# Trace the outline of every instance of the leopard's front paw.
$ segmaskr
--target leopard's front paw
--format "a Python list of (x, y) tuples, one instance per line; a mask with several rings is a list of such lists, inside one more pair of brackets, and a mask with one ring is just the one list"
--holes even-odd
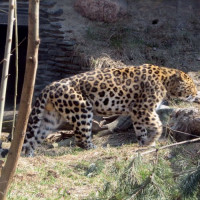
[(137, 139), (140, 146), (155, 146), (155, 141), (148, 137), (146, 133), (145, 135), (138, 136)]
[(95, 149), (96, 148), (96, 144), (95, 146), (92, 142), (86, 142), (88, 143), (84, 142), (80, 143), (80, 142), (75, 145), (79, 146), (79, 147), (87, 150), (91, 149)]

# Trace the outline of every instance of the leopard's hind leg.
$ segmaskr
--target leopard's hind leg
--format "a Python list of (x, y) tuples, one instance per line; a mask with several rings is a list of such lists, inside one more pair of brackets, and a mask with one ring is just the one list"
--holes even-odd
[[(47, 136), (53, 132), (65, 121), (61, 115), (59, 113), (53, 106), (51, 103), (47, 103), (44, 110), (43, 111), (42, 116), (40, 119), (40, 115), (33, 115), (33, 112), (30, 116), (28, 125), (26, 135), (23, 146), (23, 150), (25, 151), (26, 156), (31, 157), (29, 156), (33, 156), (34, 151), (38, 145), (42, 143)], [(34, 108), (35, 110), (40, 109), (38, 108)], [(39, 124), (36, 122), (40, 121), (40, 123)]]
[[(88, 107), (84, 108), (84, 109), (82, 108), (81, 110), (85, 110), (86, 111), (82, 113), (81, 112), (73, 118), (74, 122), (74, 131), (76, 143), (76, 145), (82, 148), (87, 149), (95, 148), (95, 147), (91, 141), (92, 122), (93, 117), (93, 113), (89, 110), (88, 109)], [(87, 110), (87, 113), (84, 113), (86, 112)]]
[(73, 126), (75, 137), (76, 145), (82, 148), (88, 149), (96, 147), (92, 144), (91, 139), (92, 121), (93, 117), (92, 106), (91, 102), (86, 98), (82, 96), (82, 94), (76, 91), (72, 88), (70, 88), (71, 94), (68, 94), (68, 91), (64, 91), (67, 92), (60, 95), (58, 99), (52, 99), (52, 102), (56, 109), (57, 110), (58, 110), (61, 116)]

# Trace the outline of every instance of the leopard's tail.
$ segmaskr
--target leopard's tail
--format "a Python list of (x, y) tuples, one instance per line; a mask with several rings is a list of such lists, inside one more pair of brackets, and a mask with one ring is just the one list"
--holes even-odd
[[(40, 94), (36, 99), (35, 103), (30, 114), (28, 123), (24, 143), (25, 144), (28, 139), (28, 134), (30, 138), (30, 135), (34, 133), (30, 131), (34, 125), (35, 128), (40, 126), (41, 120), (43, 117), (44, 110), (46, 105), (49, 98), (49, 86), (47, 86)], [(5, 158), (7, 155), (9, 151), (10, 150), (2, 148), (2, 141), (0, 141), (0, 158)]]
[(1, 158), (5, 158), (8, 153), (8, 149), (3, 149), (2, 146), (2, 142), (0, 140), (0, 156)]

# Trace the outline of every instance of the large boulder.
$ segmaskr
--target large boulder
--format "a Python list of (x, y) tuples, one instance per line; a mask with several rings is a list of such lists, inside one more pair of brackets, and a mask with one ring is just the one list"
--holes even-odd
[(111, 22), (115, 22), (119, 20), (124, 18), (127, 14), (127, 4), (125, 0), (77, 0), (74, 5), (76, 10), (83, 16), (88, 18), (92, 20), (98, 21)]

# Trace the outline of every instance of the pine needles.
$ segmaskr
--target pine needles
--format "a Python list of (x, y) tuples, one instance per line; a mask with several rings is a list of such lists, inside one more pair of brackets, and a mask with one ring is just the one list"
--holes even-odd
[(199, 155), (196, 150), (200, 147), (197, 143), (183, 146), (174, 147), (167, 151), (163, 150), (150, 155), (141, 156), (142, 154), (130, 161), (119, 160), (116, 164), (112, 165), (110, 169), (108, 167), (106, 170), (104, 187), (97, 192), (86, 199), (87, 200), (145, 200), (149, 199), (154, 200), (179, 200), (177, 199), (186, 200), (200, 200), (200, 176)]
[(115, 184), (108, 182), (104, 185), (104, 189), (98, 193), (98, 197), (95, 199), (102, 200), (123, 200), (121, 199), (130, 200), (141, 200), (152, 199), (168, 200), (177, 197), (177, 188), (175, 187), (175, 183), (173, 178), (173, 174), (168, 162), (162, 158), (162, 157), (155, 161), (147, 162), (141, 157), (138, 157), (132, 161), (125, 166), (122, 171), (122, 168), (117, 171), (115, 171), (115, 175), (113, 174), (117, 180)]
[(184, 178), (183, 179), (181, 183), (180, 188), (182, 192), (183, 197), (187, 198), (190, 197), (192, 198), (195, 194), (195, 193), (199, 193), (200, 191), (199, 192), (200, 187), (199, 189), (200, 183), (200, 166), (198, 166), (194, 171), (190, 173)]

